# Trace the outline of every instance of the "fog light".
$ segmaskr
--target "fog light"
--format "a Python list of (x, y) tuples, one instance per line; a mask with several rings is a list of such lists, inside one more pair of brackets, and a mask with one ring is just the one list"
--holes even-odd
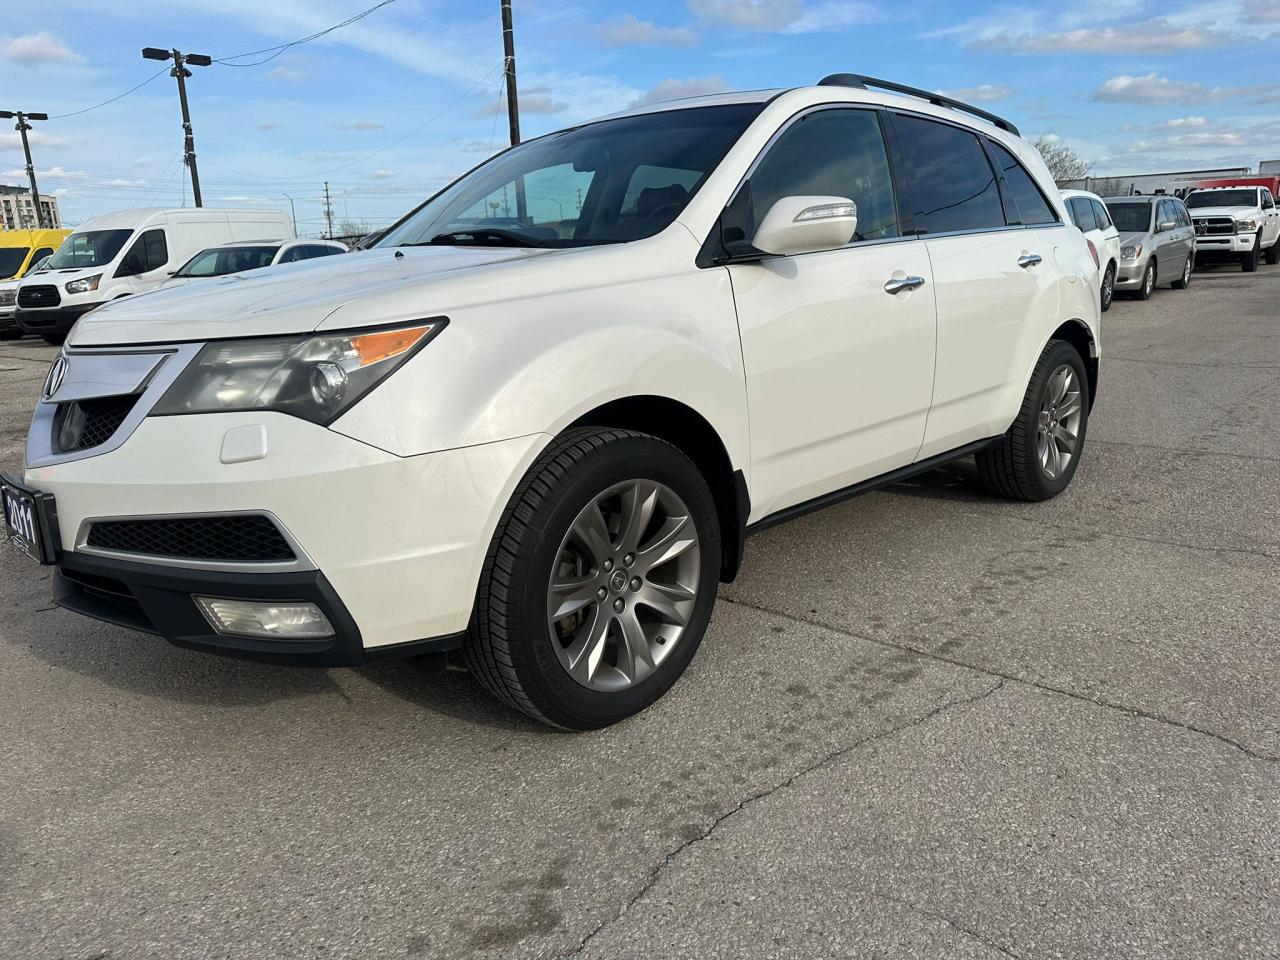
[(220, 635), (241, 636), (283, 640), (312, 640), (329, 638), (334, 635), (333, 627), (320, 609), (314, 604), (307, 602), (287, 602), (279, 603), (212, 598), (196, 596), (194, 600), (214, 630)]

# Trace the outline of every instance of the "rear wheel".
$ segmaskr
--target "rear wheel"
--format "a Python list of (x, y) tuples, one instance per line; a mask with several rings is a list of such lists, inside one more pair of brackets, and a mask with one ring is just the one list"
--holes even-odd
[(1191, 281), (1191, 276), (1193, 269), (1193, 257), (1189, 254), (1185, 261), (1183, 270), (1179, 279), (1171, 282), (1171, 288), (1178, 290), (1186, 289)]
[(1083, 451), (1088, 417), (1088, 379), (1082, 358), (1073, 346), (1065, 341), (1051, 340), (1046, 346), (1033, 372), (1018, 416), (1006, 434), (975, 456), (981, 481), (990, 492), (1007, 498), (1034, 501), (1048, 500), (1066, 488), (1073, 477)]
[(475, 676), (494, 695), (542, 722), (570, 729), (596, 729), (627, 718), (655, 702), (683, 674), (702, 640), (714, 603), (720, 563), (720, 539), (713, 497), (697, 467), (677, 448), (654, 437), (621, 429), (583, 428), (560, 437), (535, 462), (517, 488), (499, 524), (483, 570), (464, 655)]
[(1101, 312), (1105, 312), (1109, 310), (1112, 304), (1114, 297), (1114, 288), (1116, 272), (1115, 264), (1111, 262), (1108, 266), (1103, 278), (1100, 294), (1100, 302)]
[(1267, 263), (1273, 265), (1280, 263), (1280, 235), (1278, 235), (1276, 241), (1266, 250), (1265, 257)]
[(1142, 283), (1136, 295), (1139, 300), (1150, 300), (1155, 287), (1157, 271), (1157, 264), (1154, 258), (1149, 261), (1144, 273)]
[(1248, 253), (1241, 255), (1241, 264), (1243, 272), (1254, 272), (1257, 270), (1260, 251), (1261, 235), (1259, 234), (1256, 238), (1252, 249)]

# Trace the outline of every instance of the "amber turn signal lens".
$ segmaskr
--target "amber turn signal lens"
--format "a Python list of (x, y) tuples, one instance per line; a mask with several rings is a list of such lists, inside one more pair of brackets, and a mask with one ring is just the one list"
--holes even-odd
[(424, 325), (419, 327), (404, 328), (359, 335), (351, 337), (351, 345), (359, 357), (361, 368), (399, 355), (410, 349), (432, 329), (432, 325)]

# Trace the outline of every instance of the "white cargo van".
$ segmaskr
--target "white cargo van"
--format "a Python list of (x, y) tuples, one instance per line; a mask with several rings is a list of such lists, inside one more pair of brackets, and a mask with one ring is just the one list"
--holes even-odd
[(106, 301), (157, 289), (176, 270), (202, 249), (233, 241), (281, 241), (295, 236), (288, 215), (282, 210), (152, 209), (126, 210), (100, 216), (85, 222), (63, 242), (43, 273), (23, 281), (18, 287), (16, 319), (21, 331), (40, 336), (51, 343), (61, 343), (78, 318)]

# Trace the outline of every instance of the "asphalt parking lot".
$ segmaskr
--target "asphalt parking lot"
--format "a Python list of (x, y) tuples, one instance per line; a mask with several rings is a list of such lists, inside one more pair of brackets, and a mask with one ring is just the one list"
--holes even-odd
[[(1197, 273), (1187, 292), (1160, 291), (1150, 303), (1119, 300), (1105, 318), (1102, 387), (1075, 485), (1047, 505), (1008, 504), (984, 495), (963, 463), (772, 530), (751, 541), (741, 580), (724, 589), (710, 633), (688, 675), (646, 715), (601, 733), (569, 735), (537, 727), (486, 698), (463, 671), (434, 676), (416, 661), (329, 672), (267, 667), (200, 655), (51, 609), (47, 574), (5, 549), (0, 556), (0, 958), (583, 957), (1247, 958), (1280, 956), (1280, 451), (1280, 266), (1249, 275), (1230, 268)], [(0, 345), (0, 464), (18, 468), (28, 416), (54, 349), (26, 341)]]

